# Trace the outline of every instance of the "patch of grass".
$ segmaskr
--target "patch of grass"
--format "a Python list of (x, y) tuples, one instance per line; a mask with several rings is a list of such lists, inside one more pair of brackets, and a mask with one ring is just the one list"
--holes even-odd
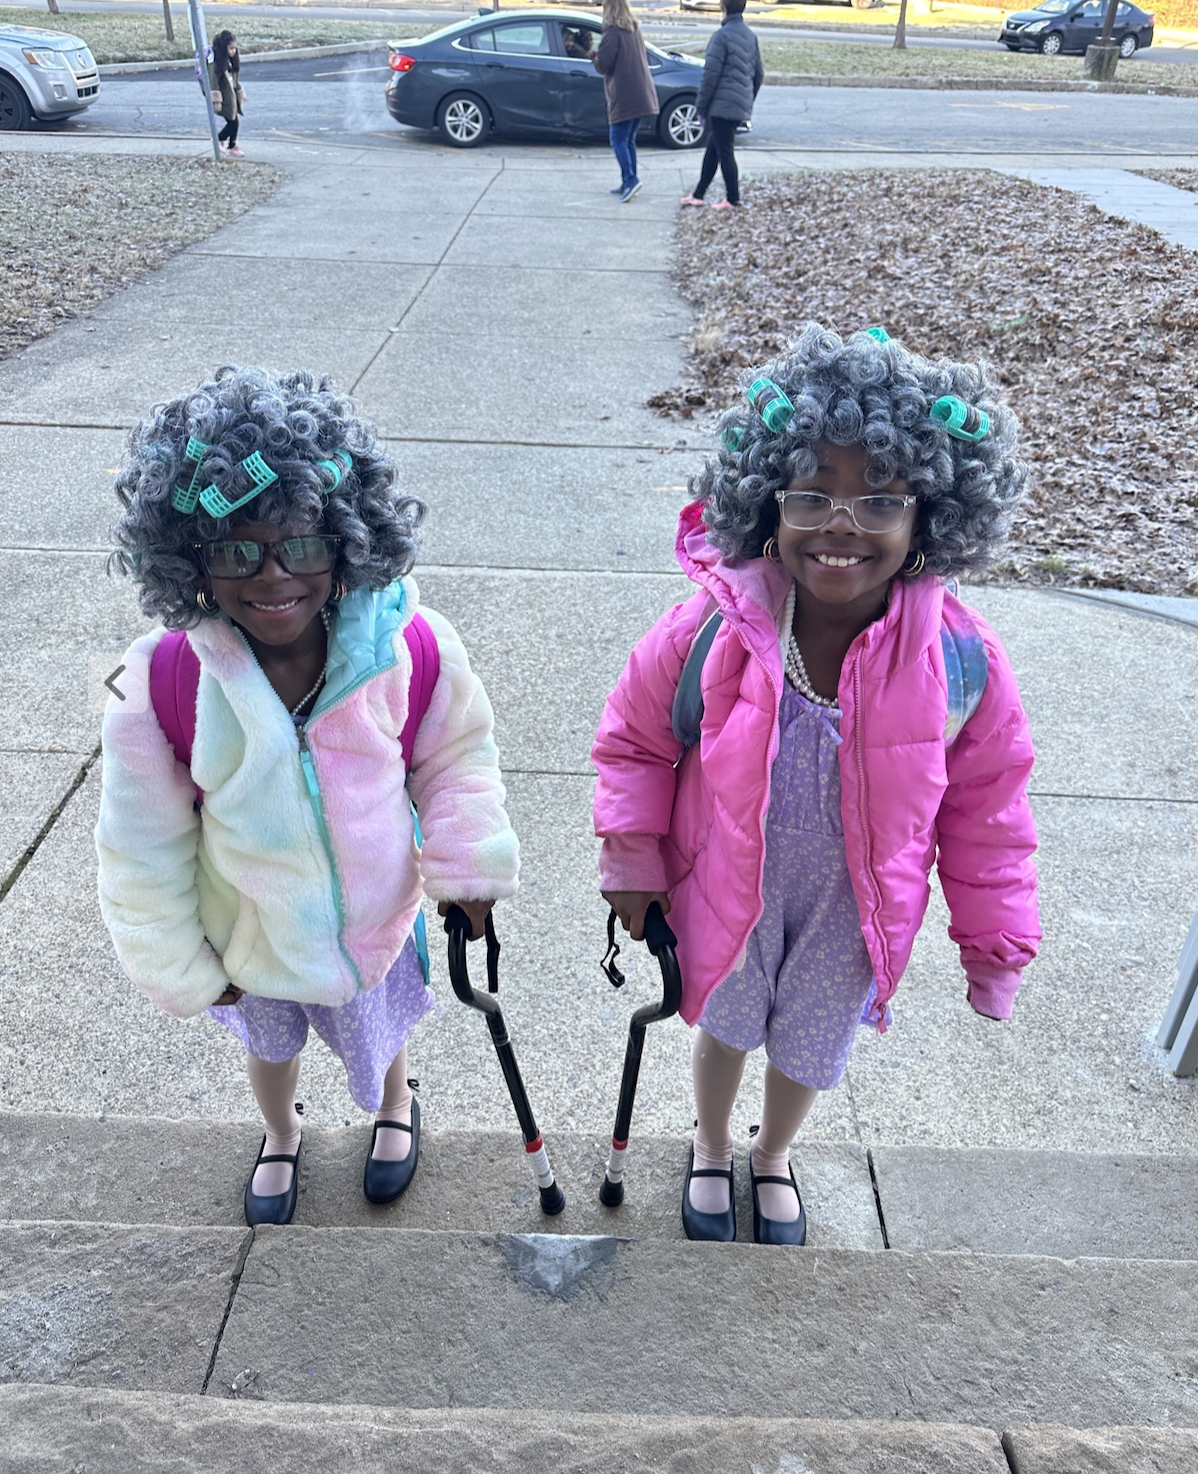
[[(1000, 87), (1004, 80), (1084, 80), (1083, 57), (1045, 57), (1034, 54), (1014, 53), (997, 46), (993, 53), (967, 49), (911, 48), (897, 51), (888, 46), (860, 43), (765, 39), (760, 42), (764, 64), (768, 72), (831, 76), (853, 76), (917, 78), (965, 78), (989, 81)], [(1178, 86), (1188, 82), (1188, 69), (1136, 59), (1120, 63), (1116, 81)], [(1198, 76), (1191, 86), (1198, 92)]]
[(877, 323), (913, 350), (935, 357), (988, 361), (1023, 427), (1023, 452), (1032, 467), (1032, 486), (1016, 518), (1008, 554), (994, 574), (1007, 581), (1114, 587), (1162, 594), (1191, 594), (1198, 548), (1198, 257), (1140, 224), (1109, 216), (1074, 194), (986, 171), (922, 170), (781, 173), (749, 184), (733, 221), (708, 211), (685, 212), (679, 222), (675, 281), (696, 310), (688, 383), (651, 398), (650, 407), (679, 416), (710, 415), (737, 401), (739, 375), (776, 357), (809, 319), (846, 333)]
[[(69, 33), (85, 39), (98, 64), (181, 59), (194, 55), (186, 12), (177, 6), (172, 8), (176, 42), (166, 40), (163, 14), (114, 11), (110, 13), (67, 12), (54, 16), (44, 9), (4, 9), (4, 22)], [(437, 26), (405, 24), (402, 14), (397, 15), (394, 23), (255, 16), (217, 8), (205, 8), (205, 19), (209, 38), (226, 27), (236, 35), (243, 55), (297, 47), (372, 41), (388, 36), (409, 38), (429, 33)]]
[(277, 189), (286, 175), (271, 166), (240, 164), (236, 167), (180, 158), (29, 154), (0, 155), (0, 236), (6, 244), (0, 256), (0, 358), (44, 335), (156, 268), (190, 244), (207, 237)]

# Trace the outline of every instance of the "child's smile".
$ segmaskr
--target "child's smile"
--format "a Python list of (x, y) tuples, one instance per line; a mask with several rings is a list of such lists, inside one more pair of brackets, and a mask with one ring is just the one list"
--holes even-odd
[[(278, 544), (284, 540), (302, 538), (314, 532), (311, 528), (278, 527), (267, 523), (239, 522), (229, 529), (223, 542), (245, 541), (268, 545), (259, 568), (250, 577), (220, 577), (207, 572), (212, 594), (222, 611), (244, 630), (253, 645), (271, 646), (282, 655), (284, 647), (305, 643), (304, 637), (329, 598), (332, 586), (332, 571), (313, 573), (290, 573), (279, 559)], [(321, 642), (324, 634), (317, 624)]]
[[(836, 605), (846, 614), (855, 605), (867, 620), (874, 618), (892, 580), (917, 542), (914, 532), (916, 512), (914, 505), (903, 507), (898, 527), (886, 532), (864, 531), (854, 522), (854, 511), (860, 498), (876, 498), (881, 494), (900, 499), (910, 495), (906, 482), (897, 479), (881, 489), (866, 482), (867, 457), (863, 447), (824, 444), (817, 448), (819, 463), (813, 476), (792, 480), (787, 490), (819, 493), (849, 506), (836, 506), (822, 528), (800, 530), (789, 526), (781, 518), (777, 531), (778, 556), (796, 581), (802, 603), (804, 594), (817, 603)], [(859, 515), (865, 520), (864, 507)]]

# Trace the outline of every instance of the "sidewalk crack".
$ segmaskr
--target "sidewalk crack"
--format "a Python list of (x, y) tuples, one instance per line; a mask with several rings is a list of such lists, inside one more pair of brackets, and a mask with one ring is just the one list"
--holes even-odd
[(4, 900), (53, 829), (72, 798), (82, 785), (91, 769), (99, 758), (102, 747), (98, 744), (83, 763), (69, 787), (42, 826), (33, 840), (22, 853), (0, 885), (0, 904)]
[(349, 393), (355, 395), (361, 382), (394, 339), (397, 331), (422, 298), (444, 263), (447, 255), (463, 230), (502, 173), (505, 161), (499, 160), (500, 166), (463, 217), (419, 289), (400, 315), (397, 322), (389, 328), (378, 348), (365, 365), (350, 386)]
[(255, 1239), (255, 1230), (250, 1228), (244, 1238), (233, 1271), (228, 1298), (223, 1317), (215, 1339), (210, 1359), (200, 1392), (200, 1396), (206, 1396), (215, 1368), (218, 1355), (248, 1257)]

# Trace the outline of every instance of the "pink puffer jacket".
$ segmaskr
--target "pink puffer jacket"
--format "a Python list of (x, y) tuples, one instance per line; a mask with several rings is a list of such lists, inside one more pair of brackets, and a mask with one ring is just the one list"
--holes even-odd
[[(1025, 792), (1034, 754), (1010, 663), (994, 632), (931, 577), (914, 581), (894, 580), (888, 612), (853, 641), (842, 670), (840, 771), (847, 863), (878, 988), (875, 1016), (878, 1026), (906, 966), (927, 905), (931, 865), (935, 859), (976, 1012), (1009, 1018), (1023, 967), (1034, 957), (1039, 937), (1033, 823)], [(740, 964), (744, 947), (763, 910), (764, 832), (783, 678), (780, 620), (791, 581), (784, 568), (765, 559), (725, 561), (707, 542), (698, 502), (682, 512), (677, 548), (681, 566), (702, 591), (661, 618), (634, 649), (604, 712), (592, 754), (598, 773), (594, 810), (604, 890), (668, 890), (683, 982), (682, 1017), (694, 1024), (713, 990)], [(987, 650), (988, 674), (981, 702), (955, 740), (946, 743), (947, 685), (940, 635), (942, 622), (979, 633)], [(699, 627), (717, 605), (725, 617), (702, 669), (704, 712), (700, 742), (682, 758), (671, 727), (672, 702), (683, 664)]]

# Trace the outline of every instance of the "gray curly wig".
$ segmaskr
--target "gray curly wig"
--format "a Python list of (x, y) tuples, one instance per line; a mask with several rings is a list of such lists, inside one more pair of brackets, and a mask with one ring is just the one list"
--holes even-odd
[[(352, 588), (366, 585), (379, 590), (409, 571), (414, 563), (425, 505), (397, 489), (395, 468), (378, 446), (375, 430), (357, 417), (352, 400), (336, 391), (330, 380), (303, 371), (281, 376), (263, 368), (224, 366), (188, 395), (158, 405), (132, 430), (115, 488), (125, 511), (113, 528), (109, 570), (133, 577), (142, 610), (172, 629), (194, 627), (204, 615), (196, 600), (199, 565), (193, 544), (222, 537), (236, 521), (264, 522), (277, 526), (312, 524), (341, 539), (333, 578)], [(183, 515), (171, 505), (175, 486), (190, 483), (193, 466), (185, 454), (189, 436), (211, 445), (202, 461), (202, 484), (214, 483), (234, 502), (253, 484), (239, 462), (258, 451), (279, 479), (229, 516), (217, 519), (202, 508)], [(316, 464), (340, 450), (350, 453), (352, 465), (336, 488), (328, 491), (331, 475)]]
[[(757, 558), (779, 524), (775, 492), (816, 470), (818, 444), (861, 445), (867, 454), (867, 483), (881, 487), (900, 477), (918, 497), (916, 525), (929, 572), (945, 577), (984, 570), (1000, 549), (1028, 479), (1028, 469), (1018, 455), (1018, 422), (997, 399), (995, 387), (983, 365), (928, 360), (892, 340), (881, 342), (861, 331), (846, 339), (811, 321), (784, 355), (743, 377), (745, 390), (754, 378), (767, 377), (783, 390), (795, 408), (793, 418), (779, 433), (772, 433), (748, 404), (725, 413), (720, 420), (721, 449), (692, 480), (692, 494), (703, 499), (709, 541), (726, 556)], [(977, 444), (956, 440), (930, 412), (931, 405), (943, 395), (955, 395), (990, 416), (990, 432)]]

